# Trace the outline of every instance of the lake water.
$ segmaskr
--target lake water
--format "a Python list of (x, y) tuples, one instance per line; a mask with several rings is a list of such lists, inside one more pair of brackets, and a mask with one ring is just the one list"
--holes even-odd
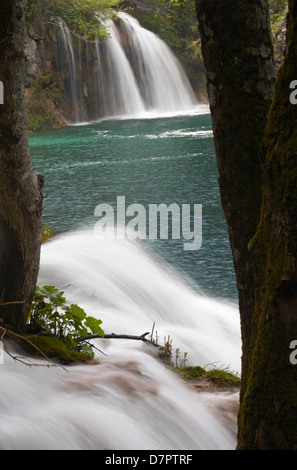
[(202, 204), (202, 245), (199, 250), (187, 251), (183, 249), (183, 238), (176, 240), (141, 240), (143, 247), (151, 252), (153, 257), (181, 272), (194, 287), (214, 297), (236, 301), (237, 295), (226, 225), (220, 202), (210, 116), (205, 106), (200, 106), (197, 114), (162, 118), (134, 120), (114, 120), (80, 126), (73, 126), (31, 137), (30, 144), (35, 170), (45, 175), (44, 193), (49, 199), (45, 202), (44, 221), (60, 233), (72, 231), (87, 227), (94, 228), (98, 218), (94, 216), (95, 206), (103, 203), (110, 204), (116, 210), (117, 196), (125, 196), (127, 208), (132, 203), (141, 204), (146, 208), (152, 204), (190, 204), (192, 209), (195, 204)]
[[(45, 196), (44, 221), (60, 232), (56, 239), (42, 246), (39, 285), (50, 284), (62, 289), (68, 302), (80, 305), (90, 315), (100, 318), (105, 333), (139, 335), (151, 330), (154, 323), (159, 344), (163, 344), (163, 338), (171, 338), (173, 355), (179, 349), (180, 359), (187, 352), (187, 365), (226, 367), (240, 373), (241, 341), (234, 277), (225, 221), (220, 204), (210, 116), (202, 106), (191, 115), (133, 120), (116, 120), (74, 126), (30, 137), (30, 146), (36, 171), (45, 175)], [(41, 449), (126, 450), (183, 450), (234, 449), (236, 445), (236, 417), (238, 406), (238, 391), (214, 392), (195, 392), (185, 384), (156, 357), (156, 348), (138, 341), (98, 339), (93, 342), (101, 351), (95, 350), (99, 364), (67, 366), (65, 370), (58, 367), (29, 367), (4, 354), (0, 377), (0, 449)], [(147, 207), (151, 204), (202, 204), (202, 247), (195, 251), (184, 251), (183, 240), (129, 240), (98, 240), (93, 229), (99, 217), (94, 217), (95, 206), (104, 203), (116, 207), (117, 196), (125, 196), (127, 205), (137, 203)], [(44, 360), (38, 360), (39, 365), (48, 366)], [(15, 347), (7, 342), (11, 352)]]

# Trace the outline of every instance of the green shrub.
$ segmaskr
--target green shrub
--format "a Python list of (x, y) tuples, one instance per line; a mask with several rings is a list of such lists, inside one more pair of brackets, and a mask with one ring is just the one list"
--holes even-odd
[(241, 381), (237, 373), (233, 373), (227, 368), (214, 368), (207, 370), (199, 366), (189, 366), (185, 367), (179, 367), (175, 368), (175, 371), (180, 374), (183, 378), (187, 380), (192, 381), (199, 378), (209, 381), (221, 387), (226, 387), (239, 386)]
[(51, 74), (40, 76), (33, 81), (30, 87), (26, 91), (25, 99), (27, 120), (27, 129), (30, 134), (32, 133), (39, 132), (43, 130), (55, 127), (57, 123), (55, 115), (48, 112), (54, 107), (54, 103), (58, 103), (60, 98), (60, 92), (55, 83)]
[(106, 39), (108, 34), (103, 24), (99, 24), (100, 20), (104, 20), (114, 15), (113, 9), (117, 7), (117, 0), (53, 0), (49, 7), (50, 11), (54, 16), (62, 18), (72, 30), (74, 32), (90, 40), (101, 39)]
[(42, 243), (44, 243), (50, 240), (56, 236), (57, 234), (57, 232), (51, 227), (47, 224), (46, 224), (42, 226), (41, 235), (41, 239)]
[(92, 358), (94, 354), (91, 346), (84, 340), (91, 334), (95, 334), (104, 337), (104, 332), (101, 328), (102, 321), (91, 316), (87, 316), (84, 310), (76, 304), (67, 305), (63, 292), (52, 286), (44, 286), (40, 288), (37, 286), (35, 291), (31, 308), (27, 321), (29, 331), (34, 334), (39, 333), (46, 333), (50, 338), (53, 336), (59, 340), (59, 345), (62, 341), (66, 348), (72, 351), (80, 352)]

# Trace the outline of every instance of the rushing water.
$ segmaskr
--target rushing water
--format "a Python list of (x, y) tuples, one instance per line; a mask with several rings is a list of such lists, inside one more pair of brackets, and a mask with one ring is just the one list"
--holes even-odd
[(210, 117), (206, 112), (207, 108), (202, 106), (196, 109), (197, 114), (154, 119), (108, 121), (82, 126), (77, 126), (37, 135), (29, 140), (36, 170), (44, 174), (46, 181), (44, 191), (48, 199), (45, 204), (44, 223), (50, 224), (60, 233), (76, 230), (89, 225), (93, 228), (98, 218), (94, 216), (95, 207), (102, 203), (111, 204), (116, 210), (117, 196), (126, 196), (126, 206), (138, 202), (146, 207), (150, 204), (192, 204), (202, 204), (203, 218), (202, 248), (196, 251), (184, 251), (183, 240), (145, 240), (141, 242), (145, 250), (151, 249), (152, 256), (162, 259), (179, 270), (193, 281), (193, 286), (214, 297), (236, 300), (236, 292), (232, 262), (224, 217), (220, 203)]
[[(45, 196), (44, 223), (48, 223), (60, 233), (56, 240), (42, 246), (39, 283), (55, 285), (62, 288), (68, 301), (78, 303), (91, 315), (101, 318), (106, 333), (122, 333), (138, 335), (151, 330), (153, 322), (161, 343), (169, 334), (173, 341), (173, 351), (179, 347), (181, 356), (187, 351), (188, 365), (206, 366), (212, 363), (240, 371), (241, 345), (234, 278), (225, 222), (220, 204), (210, 118), (204, 106), (196, 108), (192, 114), (150, 119), (106, 121), (76, 126), (32, 136), (30, 146), (35, 169), (45, 175)], [(155, 357), (155, 349), (138, 341), (120, 340), (96, 340), (96, 345), (105, 353), (95, 352), (101, 364), (69, 367), (67, 372), (58, 368), (29, 368), (6, 357), (0, 373), (0, 449), (233, 449), (236, 442), (236, 413), (238, 402), (238, 393), (196, 393), (186, 386)], [(127, 204), (138, 203), (146, 207), (151, 203), (203, 204), (203, 239), (201, 248), (196, 251), (183, 251), (183, 240), (98, 240), (94, 233), (95, 222), (94, 209), (98, 204), (107, 203), (115, 208), (118, 195), (126, 197)]]
[(62, 93), (67, 95), (72, 104), (73, 118), (64, 117), (70, 122), (78, 122), (92, 119), (89, 115), (91, 108), (93, 117), (98, 118), (116, 116), (142, 117), (147, 116), (151, 113), (178, 112), (191, 109), (197, 102), (188, 79), (183, 68), (166, 43), (150, 31), (142, 27), (136, 19), (123, 12), (118, 12), (118, 21), (107, 20), (106, 26), (110, 36), (105, 42), (93, 44), (71, 33), (67, 26), (61, 21), (58, 28), (54, 27), (55, 43), (55, 69), (58, 74), (58, 79), (64, 78)]

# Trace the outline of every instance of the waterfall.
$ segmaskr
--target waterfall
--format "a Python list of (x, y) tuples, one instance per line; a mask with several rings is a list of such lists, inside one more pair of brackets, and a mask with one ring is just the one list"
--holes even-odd
[(195, 104), (195, 98), (187, 77), (181, 65), (176, 58), (165, 42), (158, 38), (155, 34), (140, 26), (139, 22), (128, 14), (120, 11), (117, 16), (121, 19), (121, 24), (131, 46), (133, 61), (137, 63), (137, 73), (139, 85), (143, 92), (143, 98), (146, 109), (160, 112), (177, 111), (188, 109)]
[(68, 65), (69, 70), (70, 84), (71, 95), (74, 114), (74, 121), (78, 123), (80, 119), (79, 110), (79, 106), (80, 96), (78, 92), (77, 81), (77, 75), (76, 62), (71, 32), (69, 30), (61, 21), (60, 26), (63, 38), (63, 43)]
[[(74, 35), (61, 21), (60, 26), (61, 34), (56, 34), (56, 48), (55, 55), (56, 71), (58, 75), (64, 74), (64, 81), (70, 82), (70, 92), (67, 99), (71, 99), (72, 111), (67, 110), (66, 114), (71, 115), (70, 121), (75, 122), (87, 121), (113, 117), (148, 117), (155, 115), (188, 111), (193, 111), (197, 103), (192, 89), (185, 72), (177, 59), (167, 45), (153, 33), (142, 27), (139, 22), (127, 13), (119, 12), (117, 21), (108, 20), (105, 25), (110, 34), (109, 38), (102, 43), (92, 44)], [(68, 93), (63, 82), (61, 86), (63, 92)], [(93, 49), (90, 53), (91, 45)]]
[[(98, 365), (65, 366), (67, 370), (43, 367), (29, 368), (5, 355), (0, 376), (0, 450), (77, 449), (93, 450), (132, 449), (188, 450), (234, 449), (236, 444), (236, 411), (238, 407), (238, 392), (197, 393), (180, 381), (178, 377), (155, 357), (155, 349), (138, 341), (102, 339), (94, 342), (105, 355), (97, 351)], [(238, 370), (241, 352), (239, 319), (236, 307), (206, 298), (191, 291), (175, 273), (169, 272), (157, 263), (136, 242), (107, 240), (97, 241), (93, 231), (88, 230), (62, 236), (42, 246), (39, 285), (50, 284), (62, 288), (69, 303), (78, 303), (91, 315), (102, 318), (105, 333), (141, 334), (150, 329), (154, 320), (162, 343), (163, 335), (170, 334), (176, 346), (188, 352), (189, 364), (204, 366), (215, 360)]]
[[(107, 115), (111, 116), (116, 115), (133, 115), (144, 112), (144, 104), (139, 91), (134, 73), (127, 59), (121, 44), (121, 40), (114, 22), (109, 21), (107, 25), (108, 29), (110, 30), (111, 36), (104, 45), (107, 58), (107, 70), (103, 72), (103, 75), (107, 75), (108, 91), (105, 92), (105, 100), (109, 103), (107, 110)], [(100, 63), (99, 67), (102, 66), (100, 58), (100, 52), (99, 50), (98, 59)], [(109, 101), (106, 97), (107, 92), (109, 95)]]

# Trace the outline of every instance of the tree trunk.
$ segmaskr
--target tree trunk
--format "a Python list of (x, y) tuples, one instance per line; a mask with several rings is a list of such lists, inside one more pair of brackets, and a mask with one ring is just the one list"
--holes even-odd
[(241, 318), (242, 344), (242, 394), (244, 394), (248, 377), (247, 373), (252, 347), (250, 343), (252, 326), (251, 320), (254, 308), (255, 292), (254, 260), (248, 249), (249, 242), (254, 235), (260, 218), (262, 195), (261, 152), (265, 126), (273, 94), (276, 73), (273, 61), (273, 50), (269, 25), (268, 5), (266, 0), (197, 0), (197, 11), (203, 58), (206, 71), (206, 80), (212, 118), (214, 138), (218, 167), (221, 199), (227, 223), (237, 282)]
[(289, 0), (289, 6), (287, 41), (287, 51), (284, 63), (278, 76), (275, 95), (265, 133), (265, 161), (263, 165), (263, 194), (262, 215), (258, 229), (250, 245), (251, 253), (257, 261), (255, 299), (255, 309), (251, 321), (257, 326), (253, 329), (252, 344), (253, 348), (249, 367), (247, 389), (242, 401), (239, 417), (238, 449), (266, 449), (297, 450), (297, 394), (296, 365), (290, 363), (290, 345), (293, 340), (297, 340), (297, 160), (297, 131), (296, 126), (297, 106), (290, 103), (290, 82), (297, 78), (297, 1)]
[(290, 83), (297, 78), (297, 0), (289, 0), (287, 51), (284, 63), (279, 72), (274, 99), (268, 117), (267, 113), (273, 87), (272, 51), (269, 36), (268, 5), (266, 1), (247, 0), (243, 1), (197, 0), (197, 10), (207, 77), (207, 81), (214, 127), (214, 136), (219, 169), (222, 200), (227, 220), (238, 285), (243, 347), (242, 368), (242, 382), (238, 423), (238, 449), (297, 450), (297, 400), (296, 366), (290, 362), (290, 345), (297, 337), (297, 153), (296, 105), (290, 104)]
[(29, 151), (26, 127), (24, 101), (24, 43), (25, 37), (24, 0), (1, 0), (0, 11), (0, 79), (4, 86), (4, 104), (0, 105), (0, 280), (0, 317), (4, 323), (10, 326), (16, 331), (20, 332), (24, 331), (27, 317), (36, 283), (39, 267), (41, 234), (42, 198), (41, 192), (43, 177), (37, 177), (33, 171)]

